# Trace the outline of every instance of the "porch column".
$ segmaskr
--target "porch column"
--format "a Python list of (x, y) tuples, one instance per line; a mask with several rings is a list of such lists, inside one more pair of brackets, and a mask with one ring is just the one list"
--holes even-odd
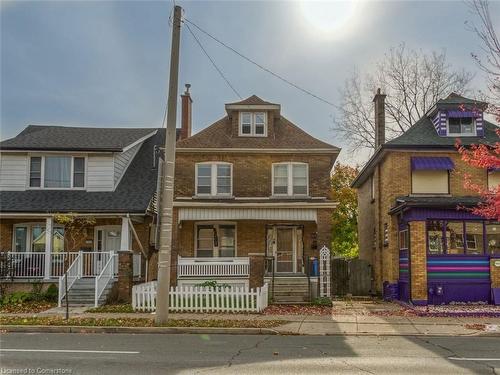
[(53, 240), (53, 218), (51, 217), (46, 218), (45, 231), (45, 250), (44, 273), (44, 279), (49, 279), (51, 275), (51, 257)]
[(121, 232), (120, 252), (121, 251), (131, 251), (130, 246), (130, 237), (129, 218), (127, 217), (122, 217)]
[(264, 283), (265, 265), (265, 253), (249, 253), (250, 270), (249, 281), (249, 288), (253, 288), (262, 287)]

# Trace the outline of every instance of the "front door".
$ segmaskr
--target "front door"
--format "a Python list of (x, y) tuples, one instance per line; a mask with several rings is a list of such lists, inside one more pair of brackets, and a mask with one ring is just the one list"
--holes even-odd
[(295, 262), (296, 254), (296, 246), (294, 238), (295, 228), (291, 227), (276, 227), (276, 248), (275, 252), (276, 266), (276, 273), (291, 273), (296, 272), (296, 260)]
[[(108, 257), (98, 253), (105, 252), (109, 252), (111, 251), (116, 252), (120, 250), (121, 240), (121, 226), (107, 226), (105, 227), (101, 227), (96, 229), (96, 237), (95, 252), (92, 257), (93, 258), (91, 262), (89, 262), (92, 266), (92, 270), (93, 274), (99, 274), (107, 261)], [(117, 257), (115, 263), (115, 270), (117, 270)]]

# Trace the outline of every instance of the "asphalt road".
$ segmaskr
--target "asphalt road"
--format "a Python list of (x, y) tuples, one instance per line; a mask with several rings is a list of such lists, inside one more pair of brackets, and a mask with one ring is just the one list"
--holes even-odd
[(149, 334), (10, 334), (0, 335), (0, 374), (188, 374), (201, 373), (224, 374), (325, 374), (329, 373), (360, 374), (488, 374), (500, 373), (500, 337), (432, 337), (276, 336)]

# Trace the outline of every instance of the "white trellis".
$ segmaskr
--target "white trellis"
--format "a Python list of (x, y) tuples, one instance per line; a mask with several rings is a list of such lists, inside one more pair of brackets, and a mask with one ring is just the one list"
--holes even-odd
[(331, 277), (330, 254), (330, 250), (325, 246), (323, 246), (320, 251), (319, 271), (320, 279), (320, 297), (331, 297)]

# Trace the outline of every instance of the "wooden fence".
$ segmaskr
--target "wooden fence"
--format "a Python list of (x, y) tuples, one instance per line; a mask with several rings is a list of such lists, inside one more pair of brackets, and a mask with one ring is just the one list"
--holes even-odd
[[(249, 289), (245, 287), (215, 287), (179, 286), (170, 288), (170, 311), (177, 312), (260, 312), (266, 308), (268, 304), (268, 286), (266, 283), (263, 287)], [(132, 305), (134, 310), (145, 311), (155, 311), (156, 305), (157, 281), (151, 282), (134, 286), (132, 292)]]

